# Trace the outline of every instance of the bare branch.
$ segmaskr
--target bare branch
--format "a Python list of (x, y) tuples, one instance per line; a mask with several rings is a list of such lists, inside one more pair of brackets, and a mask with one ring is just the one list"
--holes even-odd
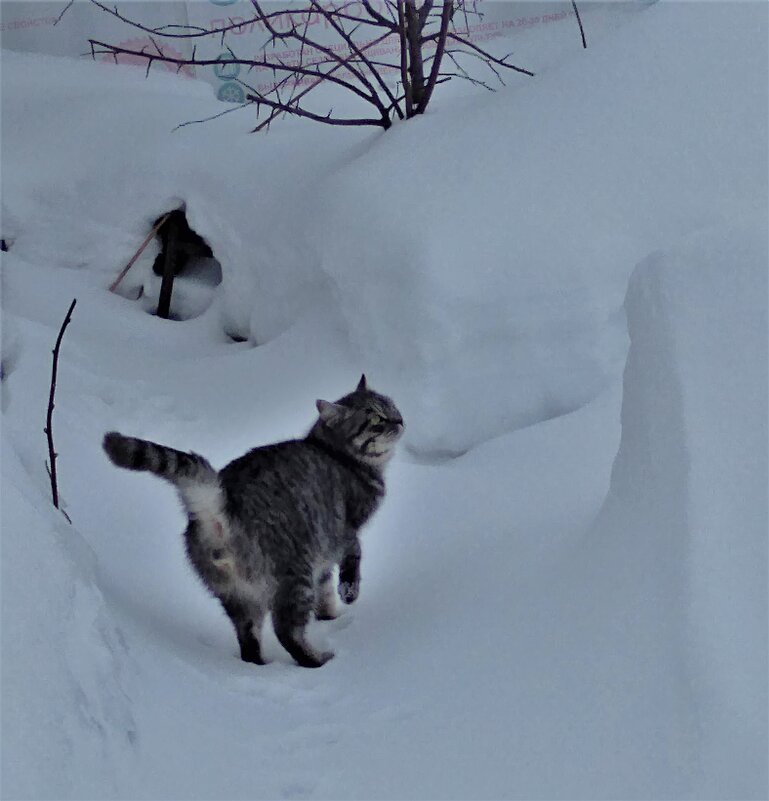
[(64, 333), (71, 319), (77, 300), (73, 299), (59, 332), (52, 352), (53, 358), (46, 426), (44, 430), (47, 438), (49, 458), (47, 468), (51, 483), (53, 506), (59, 510), (59, 495), (57, 481), (56, 462), (57, 454), (54, 447), (52, 428), (52, 423), (57, 376), (59, 352)]
[(191, 125), (203, 123), (211, 121), (223, 116), (242, 109), (252, 104), (249, 102), (228, 108), (223, 111), (205, 118), (197, 120), (190, 120), (173, 127), (172, 132), (184, 127)]
[(295, 26), (289, 31), (285, 33), (278, 32), (267, 17), (262, 11), (258, 0), (252, 0), (252, 4), (259, 14), (267, 29), (275, 41), (280, 40), (294, 39), (300, 42), (305, 41), (308, 45), (321, 52), (344, 67), (344, 68), (371, 93), (367, 96), (367, 100), (382, 111), (383, 107), (370, 83), (360, 71), (351, 66), (347, 61), (337, 54), (330, 48), (299, 34)]
[[(273, 109), (268, 116), (268, 118), (254, 128), (251, 132), (255, 133), (269, 128), (270, 123), (278, 116), (282, 113), (293, 113), (293, 108), (287, 107), (288, 108)], [(322, 82), (320, 77), (316, 82), (307, 87), (294, 98), (289, 101), (288, 106), (298, 105), (299, 101), (308, 94)], [(389, 36), (389, 33), (383, 35), (364, 46), (366, 49), (375, 46)], [(337, 63), (329, 72), (323, 74), (323, 80), (343, 66)], [(256, 101), (257, 105), (257, 114), (259, 110), (259, 101)]]
[(460, 36), (449, 31), (447, 37), (476, 52), (491, 63), (497, 64), (511, 70), (534, 77), (535, 73), (523, 68), (518, 67), (507, 62), (506, 60), (512, 54), (509, 54), (500, 59), (493, 56), (489, 52)]
[[(494, 91), (494, 89), (484, 82), (469, 75), (456, 58), (453, 52), (447, 49), (444, 55), (455, 65), (457, 72), (453, 73), (442, 71), (440, 76), (446, 76), (460, 78), (490, 91)], [(505, 85), (498, 73), (491, 65), (489, 65), (492, 70), (497, 76), (501, 83)]]
[(404, 90), (404, 94), (406, 113), (407, 118), (413, 117), (413, 97), (411, 83), (408, 72), (408, 48), (404, 4), (404, 0), (397, 0), (398, 22), (398, 28), (400, 40), (400, 58), (401, 80)]
[[(369, 0), (363, 0), (363, 5), (366, 11), (375, 23), (376, 24), (387, 28), (394, 32), (398, 31), (396, 22), (389, 20), (373, 8)], [(386, 7), (391, 10), (392, 3), (388, 1)]]
[(347, 13), (346, 8), (359, 5), (358, 0), (353, 0), (341, 6), (328, 9), (335, 17), (355, 22), (361, 24), (378, 28), (386, 28), (393, 32), (397, 32), (397, 27), (395, 23), (382, 15), (370, 6), (370, 3), (363, 2), (364, 7), (369, 14), (369, 18), (362, 17)]
[[(299, 73), (293, 73), (294, 82), (288, 101), (289, 105), (290, 104), (299, 86), (301, 79)], [(300, 52), (297, 60), (299, 65), (305, 63), (305, 41), (300, 42)], [(305, 22), (303, 36), (306, 39), (311, 16), (308, 12)], [(292, 75), (290, 74), (286, 76), (287, 80)]]
[(155, 40), (151, 35), (149, 38), (151, 43), (153, 44), (157, 52), (161, 57), (163, 56), (163, 52), (162, 51)]
[[(212, 66), (221, 64), (220, 59), (197, 59), (171, 56), (167, 55), (158, 56), (149, 53), (143, 48), (139, 50), (109, 44), (95, 40), (89, 40), (90, 44), (95, 55), (111, 55), (115, 58), (119, 55), (129, 55), (160, 62), (185, 66)], [(260, 67), (283, 72), (296, 73), (329, 81), (335, 83), (356, 94), (370, 103), (370, 96), (352, 83), (331, 75), (331, 71), (325, 73), (315, 69), (288, 64), (278, 61), (261, 60), (261, 61), (232, 58), (227, 63)], [(350, 60), (338, 58), (333, 59), (341, 66), (346, 66)], [(95, 46), (103, 48), (103, 50), (93, 50)]]
[(576, 0), (572, 0), (572, 6), (577, 19), (580, 31), (583, 49), (587, 48), (585, 33), (583, 27), (579, 11), (576, 2)]
[(74, 4), (74, 0), (69, 0), (64, 8), (56, 19), (53, 24), (54, 26), (58, 24), (61, 20), (65, 14), (71, 7)]
[(119, 274), (113, 283), (109, 287), (109, 292), (114, 292), (125, 276), (152, 239), (157, 233), (168, 217), (170, 212), (161, 217), (156, 223), (139, 248), (123, 270)]
[(320, 115), (303, 109), (296, 105), (290, 107), (262, 96), (254, 95), (247, 95), (247, 99), (258, 104), (264, 104), (281, 112), (286, 111), (294, 115), (307, 118), (316, 121), (332, 125), (345, 126), (377, 126), (385, 128), (390, 127), (389, 119), (385, 118), (379, 119), (351, 118), (332, 118), (333, 108), (329, 111), (328, 115)]
[[(439, 74), (440, 66), (447, 36), (449, 24), (454, 8), (454, 0), (444, 0), (441, 17), (441, 26), (436, 51), (432, 65), (430, 75), (423, 95), (416, 110), (419, 113), (423, 113), (428, 104), (435, 86)], [(426, 0), (422, 10), (427, 6), (428, 0)]]
[[(235, 24), (231, 19), (229, 25), (207, 29), (199, 26), (181, 25), (167, 25), (154, 28), (144, 25), (121, 14), (116, 7), (110, 8), (99, 0), (89, 0), (95, 5), (102, 10), (128, 25), (149, 34), (160, 35), (167, 38), (188, 39), (203, 37), (218, 34), (224, 35), (229, 31), (263, 21), (258, 16)], [(268, 18), (278, 17), (284, 14), (284, 10), (269, 13)], [(178, 28), (189, 32), (179, 33), (166, 32), (171, 28)]]
[(419, 16), (413, 0), (406, 0), (403, 7), (405, 22), (405, 34), (408, 53), (408, 73), (415, 113), (424, 92), (424, 68), (422, 42), (422, 28), (419, 21)]
[[(222, 59), (198, 58), (196, 38), (219, 35), (226, 62), (244, 67), (247, 74), (266, 69), (271, 78), (254, 81), (255, 87), (237, 78), (233, 79), (247, 90), (247, 102), (200, 120), (190, 120), (174, 129), (217, 118), (255, 103), (258, 123), (253, 131), (265, 130), (280, 114), (291, 114), (334, 125), (374, 125), (388, 129), (394, 116), (407, 119), (425, 111), (437, 85), (458, 77), (491, 91), (490, 85), (461, 66), (460, 53), (482, 61), (502, 84), (501, 68), (532, 76), (533, 72), (510, 63), (511, 56), (497, 57), (472, 41), (468, 16), (482, 17), (475, 0), (386, 0), (381, 8), (371, 0), (312, 0), (300, 11), (285, 6), (266, 13), (263, 0), (250, 0), (252, 11), (249, 19), (231, 18), (212, 28), (177, 24), (151, 27), (128, 18), (116, 7), (108, 7), (103, 0), (90, 0), (96, 7), (149, 36), (148, 45), (131, 48), (90, 39), (91, 57), (108, 56), (118, 63), (120, 54), (146, 60), (147, 75), (156, 60), (180, 71), (185, 66), (203, 67), (219, 65)], [(378, 119), (363, 117), (342, 118), (311, 111), (302, 105), (302, 99), (325, 81), (347, 90), (377, 110)], [(266, 40), (256, 58), (238, 58), (225, 39), (227, 34), (247, 27), (258, 25)], [(166, 56), (156, 37), (193, 40), (192, 58)], [(337, 36), (339, 44), (328, 44), (310, 29), (311, 24), (320, 22)], [(379, 32), (369, 41), (361, 41), (361, 31)], [(400, 82), (393, 89), (391, 72), (399, 72)], [(391, 43), (375, 51), (370, 49), (391, 37)], [(464, 20), (465, 32), (454, 21), (458, 13)], [(448, 57), (455, 68), (447, 71), (442, 62)], [(266, 118), (260, 120), (262, 107), (268, 109)]]
[[(501, 74), (494, 64), (478, 53), (457, 48), (446, 48), (444, 55), (450, 58), (457, 68), (463, 74), (459, 76), (469, 80), (470, 76), (462, 66), (456, 56), (460, 56), (470, 57), (479, 60), (494, 74), (501, 85), (506, 85)], [(480, 82), (485, 86), (484, 82)]]
[[(378, 70), (374, 69), (363, 52), (358, 47), (355, 43), (351, 34), (346, 32), (330, 12), (326, 11), (316, 0), (310, 0), (311, 6), (320, 10), (324, 17), (328, 20), (330, 25), (334, 28), (348, 45), (351, 52), (355, 54), (370, 70), (378, 82), (386, 96), (392, 102), (395, 100), (389, 88)], [(395, 104), (395, 110), (402, 120), (403, 115), (399, 107)], [(385, 110), (382, 106), (381, 111), (385, 114)]]
[[(418, 16), (420, 30), (422, 29), (427, 21), (428, 16), (432, 8), (434, 0), (424, 0), (422, 7), (419, 9)], [(452, 1), (452, 7), (453, 5), (453, 0)]]
[(475, 78), (461, 71), (457, 72), (443, 71), (445, 72), (441, 72), (441, 77), (444, 82), (455, 78), (467, 81), (473, 85), (480, 87), (488, 91), (493, 92), (495, 91), (494, 87), (490, 86), (485, 82)]

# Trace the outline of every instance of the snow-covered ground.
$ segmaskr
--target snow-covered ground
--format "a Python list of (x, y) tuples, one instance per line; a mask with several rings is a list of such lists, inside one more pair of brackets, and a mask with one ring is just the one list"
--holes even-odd
[[(767, 7), (762, 3), (660, 3), (628, 16), (594, 45), (491, 97), (459, 98), (388, 132), (342, 131), (286, 122), (255, 138), (243, 113), (173, 131), (174, 125), (221, 111), (208, 86), (164, 75), (2, 52), (2, 237), (12, 243), (2, 262), (2, 796), (6, 798), (765, 798), (767, 793)], [(101, 435), (110, 428), (204, 453), (217, 466), (256, 445), (303, 433), (312, 421), (315, 399), (344, 395), (364, 370), (373, 386), (395, 397), (407, 423), (405, 443), (389, 471), (388, 499), (365, 533), (362, 598), (336, 621), (312, 624), (311, 636), (337, 654), (318, 672), (297, 668), (266, 626), (267, 667), (242, 664), (229, 622), (186, 565), (180, 533), (185, 522), (170, 490), (155, 479), (114, 470), (100, 449)], [(105, 290), (158, 215), (182, 201), (223, 268), (221, 285), (190, 279), (180, 285), (174, 322), (151, 316), (153, 244), (114, 295)], [(71, 524), (51, 506), (44, 428), (53, 341), (72, 297), (79, 299), (62, 347), (54, 422), (60, 489)]]

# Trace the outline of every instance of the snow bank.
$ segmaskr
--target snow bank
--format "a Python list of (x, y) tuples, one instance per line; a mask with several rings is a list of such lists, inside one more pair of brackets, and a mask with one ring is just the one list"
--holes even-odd
[[(266, 139), (245, 136), (237, 115), (170, 133), (176, 123), (222, 110), (200, 86), (82, 64), (3, 55), (3, 227), (10, 218), (13, 248), (3, 255), (2, 516), (3, 795), (22, 797), (221, 798), (641, 798), (766, 797), (766, 703), (766, 342), (766, 115), (763, 12), (751, 5), (662, 4), (635, 18), (623, 32), (525, 89), (441, 111), (381, 135), (290, 126)], [(264, 668), (241, 664), (230, 624), (184, 563), (183, 518), (168, 487), (150, 477), (112, 470), (98, 444), (111, 428), (205, 453), (217, 466), (255, 445), (302, 433), (319, 397), (337, 397), (354, 384), (362, 368), (405, 409), (411, 446), (390, 467), (387, 501), (365, 534), (361, 600), (335, 623), (314, 623), (309, 635), (338, 653), (322, 671), (298, 670), (266, 627)], [(104, 289), (158, 214), (181, 199), (223, 265), (223, 285), (201, 317), (180, 323), (161, 320)], [(43, 433), (51, 347), (70, 299), (80, 299), (62, 351), (55, 423), (62, 495), (72, 527), (49, 507)], [(606, 392), (574, 412), (476, 444), (500, 429), (557, 414), (590, 397), (617, 370), (624, 351), (623, 279), (641, 260), (626, 303), (633, 342), (625, 376), (621, 447), (601, 517), (618, 440), (618, 395)], [(467, 454), (439, 463), (412, 454), (463, 450)], [(713, 224), (745, 217), (760, 204), (759, 226)], [(440, 154), (441, 168), (425, 168), (424, 151)], [(222, 330), (248, 334), (252, 342), (234, 344)]]
[[(318, 281), (317, 270), (302, 237), (302, 205), (307, 185), (312, 185), (350, 146), (371, 133), (287, 125), (281, 136), (249, 136), (252, 115), (230, 115), (202, 125), (177, 126), (222, 113), (223, 107), (207, 84), (158, 72), (145, 79), (143, 69), (2, 51), (3, 123), (3, 227), (9, 222), (15, 255), (30, 262), (97, 271), (106, 287), (129, 260), (161, 213), (185, 203), (189, 224), (207, 240), (223, 267), (223, 290), (227, 303), (219, 325), (228, 332), (263, 343), (282, 332), (301, 316)], [(153, 242), (120, 286), (125, 295), (133, 298), (141, 285), (158, 289), (149, 272), (157, 250)], [(28, 113), (30, 96), (36, 99), (37, 114)]]
[(518, 427), (573, 409), (595, 395), (622, 367), (625, 343), (621, 307), (629, 270), (649, 252), (714, 221), (735, 218), (764, 203), (766, 191), (766, 91), (766, 15), (760, 6), (673, 3), (654, 6), (584, 55), (520, 87), (436, 113), (396, 128), (324, 184), (322, 212), (313, 218), (313, 239), (363, 363), (372, 364), (406, 397), (411, 445), (424, 450), (460, 450), (510, 427)]
[(626, 559), (634, 561), (634, 584), (647, 583), (639, 618), (669, 616), (682, 643), (688, 692), (695, 701), (694, 730), (699, 741), (702, 790), (715, 797), (760, 798), (767, 785), (767, 340), (767, 237), (765, 217), (752, 224), (700, 232), (670, 251), (654, 254), (636, 268), (626, 302), (631, 343), (624, 384), (621, 444), (599, 530), (627, 548)]
[[(540, 784), (554, 749), (545, 749), (528, 769), (510, 770), (510, 754), (530, 753), (527, 747), (529, 725), (514, 725), (522, 696), (543, 699), (518, 667), (519, 653), (540, 654), (552, 634), (537, 632), (537, 587), (545, 588), (543, 568), (562, 545), (575, 542), (600, 506), (618, 441), (618, 399), (614, 394), (581, 410), (485, 443), (460, 459), (437, 466), (412, 463), (401, 453), (390, 471), (387, 503), (365, 533), (364, 590), (360, 601), (335, 623), (313, 623), (310, 636), (336, 650), (338, 657), (321, 671), (300, 671), (265, 627), (265, 653), (273, 663), (257, 670), (238, 661), (237, 643), (225, 615), (184, 563), (183, 519), (171, 489), (150, 477), (112, 469), (100, 449), (102, 432), (113, 427), (205, 452), (217, 465), (256, 444), (301, 432), (312, 412), (315, 392), (336, 396), (346, 386), (344, 372), (322, 356), (331, 343), (316, 343), (296, 327), (265, 348), (218, 340), (209, 313), (181, 325), (148, 316), (93, 284), (93, 276), (76, 270), (49, 269), (3, 254), (5, 300), (21, 343), (4, 382), (2, 515), (4, 570), (38, 558), (44, 569), (3, 581), (3, 632), (50, 631), (50, 650), (74, 639), (83, 660), (72, 663), (72, 686), (60, 677), (67, 675), (58, 651), (46, 660), (36, 645), (27, 653), (4, 647), (4, 791), (10, 797), (253, 798), (530, 797)], [(74, 526), (64, 524), (50, 508), (44, 466), (43, 420), (51, 345), (59, 323), (61, 299), (78, 295), (76, 315), (67, 330), (57, 388), (56, 439), (62, 496)], [(85, 594), (85, 609), (71, 614), (69, 595), (79, 586), (70, 576), (71, 554), (51, 549), (51, 543), (85, 541), (96, 556), (96, 581), (105, 601), (101, 620), (122, 635), (126, 647), (114, 649), (113, 679), (90, 680), (101, 655), (101, 633), (87, 624), (102, 613), (102, 598), (96, 591)], [(75, 697), (117, 746), (106, 759), (101, 737), (81, 737), (81, 755), (71, 763), (81, 780), (71, 781), (67, 738), (59, 738), (60, 727), (36, 728), (27, 724), (30, 697), (38, 684), (48, 713), (78, 734), (71, 720)], [(16, 487), (28, 488), (36, 514), (27, 516)], [(536, 720), (557, 728), (558, 712), (545, 707)], [(131, 729), (113, 708), (125, 693)], [(103, 691), (114, 697), (111, 717), (101, 715)], [(37, 772), (36, 759), (47, 754), (49, 769)]]
[[(156, 215), (185, 200), (190, 222), (208, 240), (223, 268), (221, 327), (260, 345), (272, 341), (299, 320), (312, 320), (316, 330), (341, 330), (353, 345), (330, 356), (353, 373), (364, 369), (399, 396), (408, 421), (407, 446), (423, 454), (455, 454), (503, 431), (567, 412), (587, 402), (620, 373), (626, 349), (622, 305), (629, 270), (651, 250), (714, 221), (738, 217), (764, 196), (766, 123), (764, 44), (766, 28), (761, 7), (662, 3), (629, 17), (630, 22), (579, 56), (494, 96), (439, 105), (433, 113), (383, 134), (282, 122), (269, 136), (249, 136), (241, 113), (172, 131), (181, 122), (221, 112), (208, 87), (192, 81), (93, 64), (3, 54), (4, 148), (3, 203), (13, 222), (16, 254), (28, 260), (103, 271), (105, 284), (130, 257)], [(124, 284), (127, 296), (145, 283), (153, 254), (150, 250)], [(29, 96), (37, 97), (41, 118), (23, 112)], [(115, 159), (116, 142), (127, 157)]]
[(11, 441), (3, 432), (2, 485), (2, 617), (3, 685), (2, 781), (4, 798), (110, 798), (118, 796), (118, 786), (130, 771), (137, 730), (123, 685), (126, 669), (127, 650), (120, 630), (116, 627), (96, 581), (95, 556), (76, 529), (68, 525), (18, 459)]
[(636, 268), (626, 302), (631, 345), (623, 382), (621, 447), (614, 463), (609, 494), (597, 520), (582, 537), (562, 543), (529, 588), (498, 635), (511, 641), (510, 682), (499, 709), (511, 710), (519, 734), (509, 752), (515, 755), (516, 797), (565, 798), (765, 798), (767, 787), (767, 544), (767, 309), (767, 241), (764, 215), (755, 222), (708, 229), (646, 259)]

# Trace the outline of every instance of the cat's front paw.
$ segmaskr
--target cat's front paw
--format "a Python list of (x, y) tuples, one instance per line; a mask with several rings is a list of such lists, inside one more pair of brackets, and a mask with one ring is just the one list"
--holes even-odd
[(338, 586), (338, 592), (341, 600), (346, 604), (351, 604), (358, 598), (359, 592), (359, 582), (349, 582), (341, 581)]

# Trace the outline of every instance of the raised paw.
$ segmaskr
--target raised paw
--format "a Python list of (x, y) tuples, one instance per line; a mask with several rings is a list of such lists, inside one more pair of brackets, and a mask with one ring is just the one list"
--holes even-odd
[(317, 620), (332, 620), (338, 617), (337, 608), (332, 585), (329, 583), (321, 594), (315, 608), (315, 616)]
[(342, 601), (346, 604), (351, 604), (358, 598), (359, 590), (359, 581), (352, 582), (340, 581), (338, 587), (338, 593)]

